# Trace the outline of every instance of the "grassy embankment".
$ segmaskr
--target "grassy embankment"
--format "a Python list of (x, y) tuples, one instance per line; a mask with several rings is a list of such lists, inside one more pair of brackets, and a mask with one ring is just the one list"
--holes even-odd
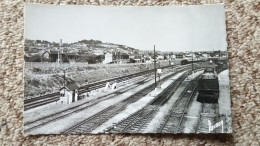
[[(64, 75), (63, 70), (67, 71), (66, 72), (66, 81), (75, 81), (78, 86), (81, 86), (85, 84), (88, 79), (89, 83), (103, 80), (111, 78), (118, 77), (144, 71), (148, 69), (154, 69), (154, 63), (146, 64), (106, 64), (108, 65), (100, 64), (91, 64), (89, 65), (80, 63), (71, 65), (69, 64), (61, 64), (59, 68), (56, 64), (51, 64), (45, 63), (46, 64), (38, 63), (26, 63), (25, 68), (25, 97), (30, 96), (37, 96), (41, 94), (46, 94), (59, 91), (59, 90), (63, 85), (64, 81), (63, 76)], [(194, 69), (199, 67), (216, 66), (210, 63), (207, 62), (203, 63), (199, 63), (196, 65), (194, 65)], [(161, 61), (161, 66), (168, 66), (170, 62), (166, 61)], [(177, 62), (174, 63), (178, 64)]]
[[(111, 78), (118, 77), (143, 71), (149, 69), (153, 69), (154, 64), (109, 64), (105, 65), (101, 64), (95, 64), (91, 65), (83, 64), (75, 64), (71, 65), (67, 64), (60, 65), (58, 68), (57, 65), (51, 64), (31, 63), (27, 63), (25, 67), (25, 96), (36, 96), (40, 94), (45, 94), (49, 93), (56, 92), (62, 87), (64, 81), (63, 76), (64, 74), (62, 70), (66, 70), (66, 80), (71, 81), (75, 81), (78, 86), (81, 86), (85, 84), (88, 79), (89, 83), (107, 79)], [(163, 63), (161, 63), (162, 66), (170, 64), (166, 61)]]

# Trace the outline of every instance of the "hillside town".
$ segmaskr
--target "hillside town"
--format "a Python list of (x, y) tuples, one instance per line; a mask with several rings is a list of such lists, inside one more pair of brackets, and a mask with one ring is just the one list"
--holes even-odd
[(24, 57), (26, 62), (52, 62), (69, 63), (84, 62), (90, 64), (110, 64), (117, 63), (115, 64), (136, 63), (149, 63), (153, 62), (155, 56), (156, 60), (192, 60), (207, 60), (208, 58), (221, 57), (227, 57), (226, 51), (221, 51), (212, 49), (212, 51), (208, 51), (194, 52), (190, 51), (180, 52), (174, 52), (176, 51), (168, 52), (156, 51), (156, 55), (154, 56), (154, 52), (151, 47), (151, 50), (146, 50), (136, 49), (128, 46), (104, 42), (97, 40), (83, 40), (76, 42), (68, 44), (69, 43), (63, 43), (60, 39), (60, 43), (44, 41), (45, 40), (30, 40), (26, 39), (25, 42), (25, 53)]

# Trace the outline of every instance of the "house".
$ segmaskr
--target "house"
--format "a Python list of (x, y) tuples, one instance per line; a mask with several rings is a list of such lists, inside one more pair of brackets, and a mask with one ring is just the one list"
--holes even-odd
[[(49, 53), (49, 61), (52, 62), (58, 62), (58, 56), (59, 56), (60, 60), (62, 60), (61, 57), (62, 59), (62, 54), (58, 51), (52, 51), (52, 49)], [(58, 55), (58, 54), (59, 54), (59, 55)]]
[(78, 59), (79, 57), (77, 53), (71, 53), (67, 52), (62, 55), (63, 56), (62, 61), (71, 63), (75, 63)]
[(122, 63), (126, 63), (129, 62), (129, 55), (126, 53), (122, 53), (118, 54), (120, 55), (119, 61)]
[(183, 59), (184, 57), (184, 53), (175, 53), (177, 54), (173, 54), (175, 55), (175, 59)]
[(113, 62), (118, 63), (125, 63), (129, 62), (129, 55), (126, 53), (117, 52), (114, 52), (110, 53), (106, 53), (105, 56), (105, 60), (102, 62), (106, 64), (109, 63)]
[(206, 59), (210, 57), (210, 55), (206, 53), (205, 53), (202, 54), (202, 59), (204, 60), (208, 60)]
[(109, 52), (105, 54), (105, 60), (102, 62), (105, 64), (113, 62), (113, 54)]
[(158, 55), (157, 58), (159, 60), (164, 60), (164, 56), (162, 55)]
[(50, 55), (49, 51), (46, 51), (42, 53), (41, 58), (41, 62), (49, 62), (49, 59)]
[(74, 83), (71, 83), (67, 84), (63, 87), (60, 90), (60, 101), (59, 99), (58, 103), (63, 104), (69, 104), (79, 100), (78, 93), (78, 89), (79, 87)]
[(98, 55), (103, 55), (104, 54), (102, 50), (95, 50), (94, 49), (93, 54)]
[(189, 53), (191, 54), (186, 54), (184, 59), (189, 60), (187, 61), (197, 60), (197, 58), (195, 54)]
[(134, 59), (135, 63), (142, 63), (142, 56), (140, 55), (135, 55), (133, 59)]
[(56, 51), (51, 51), (53, 50), (49, 51), (49, 62), (58, 62), (58, 57), (60, 60), (60, 62), (64, 62), (75, 63), (78, 59), (79, 58), (77, 53), (73, 53), (67, 52), (63, 53), (63, 50), (62, 52)]

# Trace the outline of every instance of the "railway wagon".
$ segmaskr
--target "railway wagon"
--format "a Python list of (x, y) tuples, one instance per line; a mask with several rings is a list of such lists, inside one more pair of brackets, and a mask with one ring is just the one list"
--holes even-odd
[(185, 59), (181, 61), (180, 64), (183, 65), (194, 63), (203, 62), (203, 60), (196, 60), (190, 61)]
[(219, 83), (217, 74), (214, 69), (215, 68), (206, 68), (204, 71), (204, 72), (198, 82), (198, 90), (199, 94), (197, 98), (197, 101), (203, 103), (218, 103), (219, 93)]

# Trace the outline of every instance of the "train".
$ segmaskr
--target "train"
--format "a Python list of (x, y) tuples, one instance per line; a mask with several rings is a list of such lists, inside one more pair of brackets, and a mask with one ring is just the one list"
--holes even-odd
[(219, 95), (219, 85), (218, 76), (215, 70), (215, 68), (211, 67), (209, 67), (205, 69), (198, 82), (198, 93), (197, 101), (203, 103), (218, 103)]
[(186, 59), (183, 60), (179, 63), (182, 65), (184, 65), (194, 63), (203, 62), (203, 60), (196, 60), (190, 61)]

